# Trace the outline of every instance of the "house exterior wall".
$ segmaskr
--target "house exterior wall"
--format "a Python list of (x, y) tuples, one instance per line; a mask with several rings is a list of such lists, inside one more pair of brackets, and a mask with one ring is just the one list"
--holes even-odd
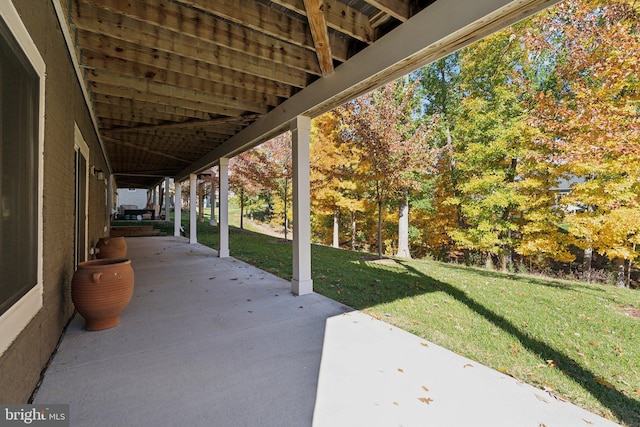
[[(0, 403), (26, 403), (39, 380), (40, 374), (55, 348), (61, 334), (74, 310), (71, 300), (70, 285), (74, 270), (74, 236), (75, 232), (74, 203), (74, 130), (76, 123), (89, 147), (88, 165), (104, 171), (108, 170), (79, 84), (51, 1), (11, 0), (36, 46), (46, 65), (45, 115), (44, 138), (43, 235), (43, 297), (42, 308), (4, 353), (0, 354)], [(88, 246), (92, 247), (107, 232), (106, 184), (89, 175), (88, 214)]]

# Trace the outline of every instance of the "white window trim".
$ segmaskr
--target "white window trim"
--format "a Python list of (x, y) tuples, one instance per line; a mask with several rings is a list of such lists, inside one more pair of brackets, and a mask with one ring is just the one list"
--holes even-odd
[[(84, 157), (86, 166), (84, 171), (77, 171), (84, 173), (85, 184), (85, 206), (83, 207), (84, 223), (84, 235), (85, 239), (84, 244), (85, 252), (82, 256), (78, 258), (79, 262), (88, 260), (88, 252), (89, 245), (88, 230), (88, 212), (89, 190), (89, 148), (76, 122), (74, 124), (74, 150)], [(75, 235), (74, 239), (78, 237)]]
[(46, 66), (35, 44), (31, 38), (18, 13), (11, 1), (0, 1), (0, 17), (5, 23), (13, 35), (39, 77), (40, 84), (39, 93), (38, 136), (38, 206), (37, 257), (37, 281), (35, 286), (0, 317), (0, 356), (5, 352), (43, 306), (43, 222), (44, 140), (45, 85), (45, 78)]

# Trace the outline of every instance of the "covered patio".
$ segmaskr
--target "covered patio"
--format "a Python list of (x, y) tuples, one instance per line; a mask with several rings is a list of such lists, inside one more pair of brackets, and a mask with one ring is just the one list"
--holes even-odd
[(70, 404), (71, 426), (148, 426), (171, 425), (206, 426), (424, 426), (490, 425), (495, 426), (612, 426), (616, 424), (525, 384), (320, 295), (316, 293), (295, 297), (288, 282), (232, 258), (218, 258), (214, 250), (179, 237), (127, 238), (136, 277), (134, 295), (118, 327), (98, 332), (86, 332), (79, 314), (72, 320), (35, 396), (35, 404)]

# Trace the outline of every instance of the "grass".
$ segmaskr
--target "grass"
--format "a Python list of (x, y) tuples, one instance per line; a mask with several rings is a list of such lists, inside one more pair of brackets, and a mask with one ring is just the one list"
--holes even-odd
[[(640, 426), (640, 319), (626, 316), (623, 308), (640, 308), (640, 293), (626, 289), (503, 273), (437, 262), (393, 259), (377, 260), (374, 255), (312, 245), (312, 275), (316, 292), (400, 327), (421, 337), (535, 386), (543, 388), (582, 407), (628, 426)], [(276, 238), (231, 227), (230, 246), (232, 256), (286, 279), (291, 280), (291, 244)], [(198, 241), (215, 248), (217, 244), (217, 228), (198, 223)]]

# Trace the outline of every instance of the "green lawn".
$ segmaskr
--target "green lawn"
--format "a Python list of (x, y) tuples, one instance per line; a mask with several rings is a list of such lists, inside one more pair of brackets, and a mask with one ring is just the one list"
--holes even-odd
[[(436, 262), (392, 259), (376, 260), (373, 255), (314, 245), (312, 249), (312, 272), (315, 291), (512, 376), (552, 392), (590, 410), (629, 426), (640, 426), (640, 319), (625, 315), (624, 308), (640, 308), (640, 295), (638, 291), (495, 272)], [(230, 248), (232, 256), (289, 280), (292, 274), (291, 259), (291, 243), (257, 233), (230, 228)], [(217, 244), (217, 229), (206, 224), (198, 224), (198, 241), (214, 248)]]

